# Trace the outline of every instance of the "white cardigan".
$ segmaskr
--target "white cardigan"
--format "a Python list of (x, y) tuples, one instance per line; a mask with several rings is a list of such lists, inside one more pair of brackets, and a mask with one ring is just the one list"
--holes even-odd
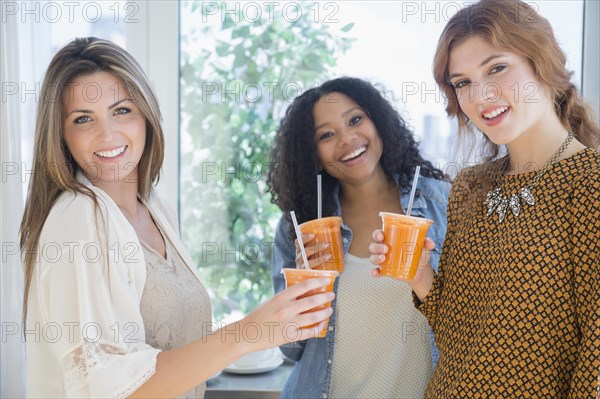
[[(141, 245), (133, 228), (110, 197), (79, 174), (78, 178), (98, 196), (100, 211), (96, 211), (92, 199), (84, 195), (63, 191), (50, 212), (40, 236), (37, 263), (34, 268), (29, 295), (26, 330), (27, 384), (27, 397), (75, 397), (80, 398), (103, 397), (127, 397), (153, 375), (159, 350), (145, 344), (145, 331), (140, 309), (140, 303), (146, 278), (146, 263)], [(166, 209), (153, 194), (146, 204), (154, 219), (193, 272), (192, 262), (178, 237), (175, 226), (170, 224)]]

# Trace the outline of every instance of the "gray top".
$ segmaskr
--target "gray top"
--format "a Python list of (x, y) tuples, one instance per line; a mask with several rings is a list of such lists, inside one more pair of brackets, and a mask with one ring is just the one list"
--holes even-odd
[[(347, 252), (344, 259), (345, 268), (339, 279), (337, 290), (336, 344), (334, 348), (332, 371), (331, 398), (421, 398), (432, 373), (431, 347), (429, 338), (430, 328), (427, 320), (413, 305), (410, 285), (387, 277), (373, 278), (370, 274), (374, 267), (367, 258), (358, 258)], [(390, 335), (390, 331), (396, 331), (393, 339)]]

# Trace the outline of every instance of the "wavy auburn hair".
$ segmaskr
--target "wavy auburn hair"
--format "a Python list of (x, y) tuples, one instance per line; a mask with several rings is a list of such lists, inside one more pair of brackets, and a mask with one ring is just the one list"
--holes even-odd
[[(532, 67), (537, 79), (550, 93), (556, 114), (565, 128), (573, 133), (578, 140), (588, 147), (598, 148), (600, 144), (600, 129), (592, 110), (582, 99), (577, 89), (571, 82), (572, 73), (566, 69), (566, 57), (556, 41), (551, 25), (528, 4), (519, 0), (483, 0), (462, 9), (452, 17), (444, 29), (439, 40), (434, 59), (434, 76), (447, 101), (446, 111), (449, 116), (456, 116), (459, 124), (459, 132), (463, 135), (474, 132), (468, 119), (460, 108), (455, 91), (447, 77), (451, 51), (466, 39), (477, 36), (482, 38), (495, 47), (508, 50), (526, 59)], [(484, 160), (491, 160), (497, 157), (500, 149), (483, 134), (484, 143), (482, 153)]]

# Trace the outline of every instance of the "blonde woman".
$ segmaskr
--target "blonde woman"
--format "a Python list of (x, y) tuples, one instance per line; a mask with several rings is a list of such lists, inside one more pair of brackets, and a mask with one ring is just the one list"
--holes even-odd
[[(598, 375), (600, 368), (600, 193), (600, 131), (591, 111), (582, 100), (565, 66), (566, 59), (553, 34), (550, 24), (528, 4), (520, 1), (483, 0), (461, 10), (449, 21), (440, 38), (434, 62), (435, 79), (448, 99), (447, 114), (458, 118), (461, 134), (481, 135), (489, 161), (461, 172), (453, 184), (448, 207), (448, 227), (438, 273), (424, 262), (411, 285), (416, 306), (430, 321), (440, 353), (439, 361), (425, 393), (425, 398), (598, 398)], [(387, 248), (381, 242), (382, 232), (378, 229), (373, 235), (371, 262), (379, 264)], [(507, 156), (498, 157), (500, 146), (506, 147)]]
[(332, 299), (334, 294), (322, 294), (299, 300), (295, 299), (310, 290), (324, 286), (326, 281), (314, 279), (284, 291), (226, 330), (211, 331), (211, 317), (209, 297), (178, 237), (176, 219), (163, 205), (153, 190), (162, 165), (164, 144), (157, 101), (140, 67), (130, 55), (113, 43), (93, 38), (74, 40), (58, 52), (51, 62), (44, 80), (37, 117), (33, 173), (21, 228), (21, 246), (25, 257), (26, 283), (24, 306), (27, 330), (40, 333), (27, 335), (27, 397), (172, 397), (180, 395), (204, 397), (204, 381), (244, 354), (277, 346), (287, 342), (314, 337), (316, 329), (307, 330), (297, 327), (323, 321), (331, 313), (331, 308), (309, 314), (301, 314)]

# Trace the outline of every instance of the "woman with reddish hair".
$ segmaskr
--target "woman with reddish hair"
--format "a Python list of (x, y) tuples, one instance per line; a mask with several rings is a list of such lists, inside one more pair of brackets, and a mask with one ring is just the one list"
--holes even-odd
[[(437, 275), (425, 261), (411, 284), (415, 305), (430, 321), (440, 353), (439, 361), (425, 393), (425, 398), (470, 398), (483, 397), (506, 398), (542, 397), (555, 398), (593, 398), (599, 395), (600, 347), (600, 179), (599, 126), (571, 81), (564, 54), (557, 43), (550, 24), (529, 5), (521, 1), (483, 0), (461, 10), (449, 21), (440, 38), (434, 62), (435, 78), (447, 98), (447, 114), (458, 119), (460, 134), (479, 138), (484, 164), (464, 169), (454, 181), (449, 201), (447, 233)], [(382, 242), (383, 232), (375, 230), (370, 248), (374, 265), (381, 263), (387, 248)]]

